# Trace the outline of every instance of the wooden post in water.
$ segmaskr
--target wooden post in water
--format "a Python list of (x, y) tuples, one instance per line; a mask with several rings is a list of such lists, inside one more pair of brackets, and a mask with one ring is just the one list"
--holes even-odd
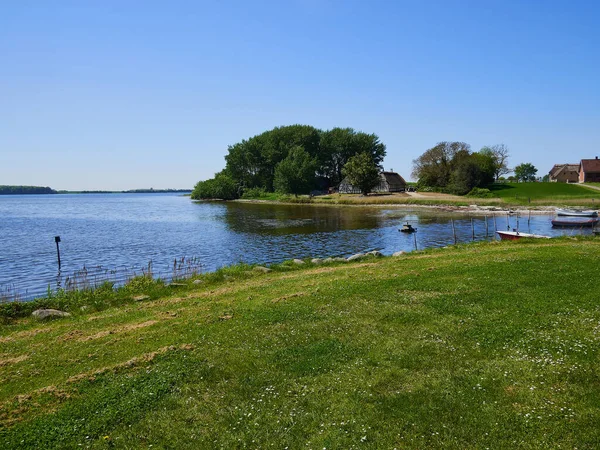
[(507, 231), (510, 231), (509, 217), (509, 213), (507, 211), (506, 221), (507, 219)]
[(61, 242), (60, 236), (55, 236), (55, 240), (57, 251), (58, 265), (59, 273), (61, 269), (61, 263), (59, 246), (59, 242)]
[(486, 235), (486, 239), (488, 236), (488, 219), (487, 215), (484, 216), (485, 220), (485, 225)]
[(455, 226), (453, 218), (451, 220), (453, 235), (454, 240), (454, 244), (457, 244), (457, 238), (456, 233)]
[(472, 240), (476, 239), (475, 238), (474, 223), (473, 217), (471, 217), (472, 236)]
[(416, 231), (414, 232), (413, 233), (414, 237), (414, 241), (415, 251), (418, 250), (417, 245)]
[(496, 232), (498, 230), (497, 225), (496, 216), (495, 212), (493, 216), (494, 220), (494, 231)]

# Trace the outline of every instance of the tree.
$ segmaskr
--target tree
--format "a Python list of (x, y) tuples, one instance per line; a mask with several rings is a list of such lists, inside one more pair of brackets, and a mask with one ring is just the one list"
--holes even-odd
[(380, 173), (377, 165), (370, 154), (365, 152), (351, 157), (342, 169), (342, 174), (348, 178), (349, 183), (360, 189), (363, 195), (367, 195), (371, 190), (379, 184), (380, 180)]
[(508, 163), (509, 151), (507, 147), (503, 144), (498, 144), (496, 145), (483, 147), (479, 153), (488, 154), (493, 157), (494, 163), (494, 176), (495, 180), (499, 180), (500, 177), (511, 172), (511, 169), (509, 169), (507, 163)]
[(446, 187), (450, 182), (452, 173), (459, 160), (464, 157), (470, 155), (470, 146), (463, 142), (440, 142), (434, 147), (427, 150), (418, 158), (413, 161), (413, 170), (412, 174), (413, 178), (417, 178), (419, 186)]
[(528, 181), (535, 181), (535, 176), (538, 170), (530, 163), (523, 163), (515, 167), (514, 172), (517, 181), (527, 182)]
[(317, 168), (317, 163), (316, 159), (311, 157), (301, 146), (295, 146), (289, 153), (287, 157), (276, 166), (274, 176), (274, 187), (278, 192), (289, 193), (296, 195), (309, 192), (314, 185), (315, 181), (315, 172)]
[(351, 128), (334, 128), (321, 133), (320, 153), (318, 157), (320, 165), (319, 174), (327, 178), (332, 186), (338, 185), (343, 178), (342, 169), (351, 157), (361, 153), (368, 153), (377, 166), (380, 166), (386, 154), (386, 146), (380, 142), (378, 135), (358, 132)]

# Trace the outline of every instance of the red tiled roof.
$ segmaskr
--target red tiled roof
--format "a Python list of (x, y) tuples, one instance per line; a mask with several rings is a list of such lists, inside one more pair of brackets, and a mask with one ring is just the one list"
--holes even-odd
[(600, 173), (600, 159), (582, 159), (580, 165), (582, 171), (586, 173), (593, 173), (597, 172)]

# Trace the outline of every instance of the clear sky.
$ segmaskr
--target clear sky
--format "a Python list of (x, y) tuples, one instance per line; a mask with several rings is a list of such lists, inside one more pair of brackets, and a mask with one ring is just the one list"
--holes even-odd
[(573, 162), (600, 154), (600, 3), (596, 1), (369, 1), (292, 0), (278, 1), (101, 1), (22, 0), (0, 2), (0, 184), (46, 185), (58, 189), (189, 188), (223, 168), (227, 146), (276, 126), (300, 123), (326, 129), (339, 126), (377, 134), (388, 147), (384, 166), (409, 177), (414, 159), (441, 140), (461, 140), (478, 150), (485, 145), (504, 143), (511, 150), (510, 166), (531, 161), (543, 176), (554, 163)]

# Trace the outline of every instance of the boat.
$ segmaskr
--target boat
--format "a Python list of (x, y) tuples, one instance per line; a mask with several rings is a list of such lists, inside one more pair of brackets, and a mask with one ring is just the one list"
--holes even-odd
[(585, 227), (594, 227), (598, 223), (600, 219), (596, 218), (591, 218), (589, 219), (570, 220), (568, 219), (555, 219), (551, 220), (553, 227), (574, 227), (578, 228)]
[(412, 225), (407, 222), (406, 224), (403, 224), (402, 228), (398, 230), (401, 232), (408, 233), (412, 233), (417, 231), (417, 229), (412, 227)]
[(593, 210), (583, 210), (563, 209), (557, 209), (555, 213), (559, 216), (565, 216), (588, 217), (597, 217), (598, 215), (597, 211)]
[(516, 231), (497, 231), (496, 233), (500, 236), (501, 240), (517, 240), (523, 238), (542, 238), (549, 239), (551, 236), (540, 235), (527, 233), (523, 233)]

